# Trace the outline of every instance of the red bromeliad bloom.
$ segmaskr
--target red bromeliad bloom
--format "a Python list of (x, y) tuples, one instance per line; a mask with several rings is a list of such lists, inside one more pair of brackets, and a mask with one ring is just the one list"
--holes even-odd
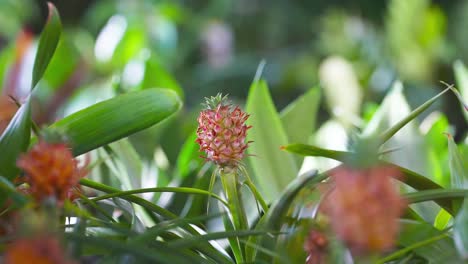
[(70, 264), (75, 263), (66, 258), (64, 252), (58, 239), (52, 236), (38, 236), (40, 237), (18, 239), (10, 244), (6, 249), (4, 257), (4, 264), (24, 264), (28, 263), (43, 264)]
[(337, 234), (350, 248), (354, 253), (375, 252), (381, 252), (392, 248), (397, 237), (399, 229), (398, 219), (407, 203), (400, 196), (391, 178), (401, 175), (400, 171), (394, 167), (388, 166), (378, 166), (365, 169), (358, 169), (347, 167), (343, 165), (334, 170), (330, 175), (334, 183), (334, 187), (326, 198), (323, 205), (324, 212), (330, 217), (332, 226)]
[(245, 125), (249, 115), (244, 112), (237, 106), (233, 108), (231, 105), (223, 105), (222, 100), (212, 109), (207, 109), (201, 112), (198, 118), (197, 140), (196, 141), (200, 146), (200, 151), (203, 151), (207, 154), (204, 158), (221, 166), (231, 166), (235, 167), (245, 155), (245, 151), (250, 142), (246, 142), (246, 132), (251, 126)]
[(53, 196), (60, 204), (66, 199), (73, 199), (80, 179), (86, 175), (87, 171), (83, 166), (79, 166), (77, 160), (73, 157), (72, 153), (65, 143), (49, 143), (41, 141), (31, 149), (28, 153), (21, 156), (17, 162), (17, 166), (25, 172), (24, 182), (30, 186), (27, 192), (33, 196), (38, 202)]

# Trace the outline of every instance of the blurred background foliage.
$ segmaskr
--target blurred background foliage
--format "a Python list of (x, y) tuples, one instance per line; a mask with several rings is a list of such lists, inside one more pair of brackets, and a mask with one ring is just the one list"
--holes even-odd
[[(215, 0), (211, 1), (127, 0), (78, 1), (55, 0), (65, 28), (56, 53), (43, 79), (35, 91), (34, 118), (38, 124), (46, 124), (99, 101), (127, 91), (158, 87), (174, 89), (184, 98), (185, 107), (180, 113), (164, 123), (129, 137), (136, 152), (143, 160), (153, 160), (156, 153), (170, 164), (182, 163), (179, 151), (187, 138), (192, 138), (196, 123), (195, 119), (204, 97), (221, 92), (230, 94), (234, 102), (245, 103), (251, 81), (261, 60), (267, 61), (262, 77), (267, 80), (276, 109), (282, 109), (301, 94), (318, 85), (323, 88), (325, 99), (321, 103), (317, 118), (319, 130), (316, 139), (332, 131), (334, 135), (353, 126), (363, 127), (377, 109), (377, 105), (390, 90), (395, 80), (401, 80), (405, 88), (402, 92), (408, 102), (408, 111), (436, 94), (444, 87), (439, 80), (454, 84), (455, 80), (452, 64), (457, 60), (468, 62), (468, 1), (395, 0), (387, 1), (344, 1), (340, 0), (316, 1)], [(30, 80), (21, 73), (31, 71), (36, 37), (40, 32), (46, 17), (45, 0), (0, 0), (0, 81), (4, 94), (12, 94), (20, 99), (26, 96)], [(437, 102), (432, 109), (444, 112), (458, 141), (464, 138), (468, 126), (455, 96), (450, 95)], [(186, 162), (196, 157), (196, 147), (187, 141), (185, 147), (191, 158), (185, 157)], [(339, 137), (325, 143), (340, 146)]]

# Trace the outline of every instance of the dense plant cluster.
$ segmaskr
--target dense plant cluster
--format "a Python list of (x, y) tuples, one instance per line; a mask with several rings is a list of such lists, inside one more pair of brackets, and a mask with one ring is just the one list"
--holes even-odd
[[(96, 40), (83, 32), (74, 32), (82, 45), (71, 44), (56, 6), (48, 2), (48, 18), (38, 38), (27, 30), (19, 30), (12, 46), (0, 51), (1, 96), (0, 107), (0, 262), (8, 264), (39, 263), (297, 263), (315, 264), (336, 263), (464, 263), (468, 261), (468, 139), (463, 127), (467, 120), (468, 70), (460, 60), (453, 64), (456, 86), (441, 82), (436, 89), (442, 90), (412, 106), (407, 102), (403, 82), (396, 80), (389, 81), (381, 104), (362, 103), (373, 96), (364, 94), (363, 83), (376, 90), (385, 86), (374, 82), (389, 75), (388, 69), (380, 69), (366, 77), (376, 62), (368, 58), (361, 64), (345, 59), (369, 35), (369, 25), (336, 14), (325, 16), (323, 23), (326, 27), (319, 38), (330, 45), (322, 48), (342, 55), (325, 58), (318, 70), (307, 60), (296, 67), (316, 70), (321, 84), (307, 90), (278, 112), (266, 80), (271, 78), (263, 61), (259, 64), (244, 106), (235, 95), (207, 97), (203, 109), (189, 105), (197, 97), (181, 87), (163, 62), (172, 60), (170, 34), (174, 28), (169, 18), (181, 17), (179, 5), (162, 1), (155, 3), (148, 1), (142, 6), (157, 7), (160, 17), (144, 12), (142, 16), (156, 23), (160, 32), (143, 32), (144, 24), (131, 24), (140, 19), (128, 13), (111, 15)], [(422, 34), (406, 20), (399, 20), (403, 11), (411, 15), (419, 10), (427, 24), (441, 25), (442, 15), (425, 0), (410, 2), (392, 0), (386, 26), (390, 58), (400, 79), (418, 82), (428, 82), (441, 55), (433, 47), (447, 48), (438, 26)], [(213, 22), (200, 35), (207, 66), (216, 75), (233, 59), (232, 32), (223, 23)], [(348, 23), (359, 40), (348, 50), (336, 44), (337, 26)], [(436, 105), (448, 97), (456, 103), (456, 115), (465, 119), (453, 126)], [(423, 35), (424, 43), (412, 42), (412, 29)], [(126, 6), (140, 11), (140, 2), (134, 5)], [(317, 82), (291, 70), (308, 82)], [(94, 49), (94, 57), (89, 54), (90, 41)], [(328, 108), (320, 107), (322, 96)], [(14, 4), (0, 4), (6, 7), (14, 8)], [(160, 45), (152, 51), (151, 43)]]

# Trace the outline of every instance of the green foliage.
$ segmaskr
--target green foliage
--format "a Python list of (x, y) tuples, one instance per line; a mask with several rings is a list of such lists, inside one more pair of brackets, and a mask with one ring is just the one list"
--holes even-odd
[(79, 155), (122, 138), (130, 135), (138, 131), (149, 127), (163, 120), (181, 108), (181, 102), (175, 93), (169, 90), (161, 89), (149, 89), (142, 91), (125, 94), (99, 103), (75, 113), (53, 124), (52, 127), (62, 131), (67, 135), (75, 155)]
[[(62, 15), (63, 25), (57, 9), (49, 2), (47, 20), (37, 40), (37, 50), (33, 61), (34, 42), (23, 43), (14, 39), (27, 19), (34, 18), (35, 3), (27, 0), (13, 1), (0, 1), (0, 91), (20, 106), (14, 115), (0, 106), (0, 121), (9, 123), (0, 136), (0, 262), (18, 238), (34, 237), (42, 233), (61, 239), (59, 252), (78, 262), (129, 263), (306, 263), (306, 257), (321, 257), (330, 263), (465, 263), (468, 257), (467, 141), (463, 123), (459, 122), (460, 110), (467, 118), (468, 71), (460, 59), (453, 64), (458, 90), (449, 84), (443, 91), (435, 81), (452, 78), (444, 70), (458, 55), (457, 50), (447, 49), (446, 11), (427, 0), (392, 0), (380, 10), (372, 8), (380, 22), (354, 14), (347, 9), (327, 10), (319, 2), (289, 1), (251, 4), (215, 0), (204, 4), (166, 1), (99, 1), (87, 8), (82, 20)], [(404, 212), (394, 219), (399, 228), (392, 246), (379, 252), (356, 251), (352, 241), (336, 231), (326, 202), (337, 180), (334, 173), (352, 168), (359, 172), (379, 167), (394, 168), (400, 197), (404, 200)], [(214, 108), (228, 92), (233, 106), (245, 104), (248, 129), (246, 141), (250, 141), (244, 160), (222, 167), (205, 161), (197, 143), (196, 120), (202, 98), (217, 94), (209, 107)], [(38, 153), (36, 171), (43, 184), (56, 185), (83, 163), (88, 174), (69, 190), (70, 198), (60, 202), (52, 191), (46, 199), (40, 200), (33, 195), (35, 184), (30, 174), (16, 167), (17, 159), (46, 135), (66, 141), (74, 157), (67, 166), (63, 156)], [(378, 201), (363, 201), (359, 208), (342, 208), (347, 214), (338, 222), (356, 224), (356, 214), (373, 211)], [(252, 84), (248, 87), (257, 62), (264, 57), (268, 62), (261, 81), (262, 64)], [(309, 236), (311, 229), (323, 235), (318, 241)], [(458, 101), (445, 95), (449, 91), (456, 94)], [(355, 190), (349, 200), (362, 194)], [(373, 226), (373, 230), (390, 228), (386, 226)], [(361, 172), (359, 177), (378, 176)], [(19, 232), (9, 228), (13, 221)], [(74, 8), (71, 3), (58, 8)], [(379, 242), (385, 237), (371, 237)]]
[(265, 81), (259, 81), (252, 84), (247, 101), (246, 110), (251, 115), (247, 123), (256, 129), (250, 130), (247, 140), (256, 142), (248, 148), (248, 153), (255, 156), (250, 157), (249, 161), (254, 171), (254, 179), (258, 182), (260, 189), (268, 200), (272, 201), (277, 194), (286, 187), (289, 182), (296, 177), (298, 170), (296, 163), (291, 155), (281, 151), (280, 147), (288, 143), (287, 135), (283, 127), (278, 113), (275, 108), (269, 93), (267, 85)]

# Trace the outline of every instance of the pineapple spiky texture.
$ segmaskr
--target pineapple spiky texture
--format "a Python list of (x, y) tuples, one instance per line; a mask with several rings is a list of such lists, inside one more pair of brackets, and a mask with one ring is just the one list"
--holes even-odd
[(348, 246), (352, 251), (358, 254), (370, 252), (381, 252), (392, 248), (397, 237), (399, 229), (398, 219), (402, 212), (406, 204), (399, 194), (397, 189), (391, 179), (402, 174), (397, 168), (392, 166), (378, 165), (368, 168), (362, 169), (350, 167), (343, 165), (333, 170), (330, 175), (334, 185), (329, 194), (324, 201), (323, 208), (324, 213), (329, 216), (333, 230)]
[(219, 95), (207, 99), (205, 104), (206, 109), (201, 112), (198, 118), (197, 140), (196, 141), (200, 146), (200, 150), (206, 153), (205, 159), (214, 163), (222, 167), (236, 167), (245, 155), (245, 151), (250, 142), (246, 142), (246, 137), (247, 131), (251, 127), (246, 125), (246, 121), (249, 115), (244, 112), (237, 106), (233, 106), (227, 102), (227, 96)]
[(79, 166), (78, 162), (73, 156), (71, 151), (65, 143), (51, 143), (41, 140), (28, 153), (21, 155), (17, 162), (17, 166), (25, 172), (24, 182), (30, 186), (25, 192), (31, 195), (39, 202), (49, 198), (53, 198), (61, 204), (65, 200), (75, 198), (76, 192), (79, 188), (79, 180), (86, 175), (87, 171), (85, 165)]

